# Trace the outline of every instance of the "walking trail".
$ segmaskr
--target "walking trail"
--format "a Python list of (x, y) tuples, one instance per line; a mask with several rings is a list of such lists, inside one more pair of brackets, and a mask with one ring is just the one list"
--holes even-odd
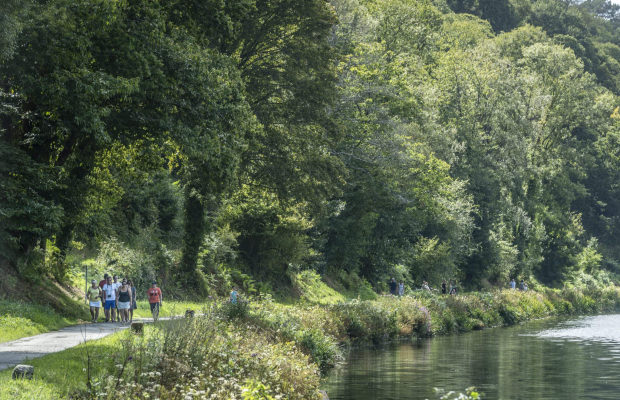
[[(128, 328), (130, 326), (117, 323), (96, 323), (92, 324), (83, 324), (71, 326), (59, 330), (23, 338), (8, 342), (0, 343), (0, 370), (3, 370), (28, 360), (40, 357), (76, 346), (87, 341), (99, 339), (114, 333)], [(151, 320), (134, 319), (134, 321), (146, 322)], [(159, 318), (162, 320), (167, 318)]]

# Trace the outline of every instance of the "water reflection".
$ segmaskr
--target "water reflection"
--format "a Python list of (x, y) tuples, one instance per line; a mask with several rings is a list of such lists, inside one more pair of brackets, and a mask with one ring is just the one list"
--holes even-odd
[(583, 318), (572, 321), (537, 321), (513, 328), (496, 329), (411, 343), (392, 344), (381, 348), (351, 350), (346, 363), (331, 374), (324, 386), (332, 400), (399, 399), (434, 399), (433, 387), (462, 391), (468, 386), (475, 385), (491, 399), (620, 399), (620, 314)]

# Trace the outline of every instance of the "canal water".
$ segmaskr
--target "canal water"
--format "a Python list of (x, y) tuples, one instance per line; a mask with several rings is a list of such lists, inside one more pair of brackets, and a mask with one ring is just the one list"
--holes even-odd
[(620, 315), (602, 315), (566, 320), (553, 320), (533, 321), (516, 327), (491, 329), (459, 335), (422, 340), (412, 343), (395, 343), (375, 348), (354, 348), (349, 351), (345, 362), (330, 373), (323, 385), (331, 400), (420, 399), (438, 399), (433, 387), (463, 392), (468, 386), (476, 386), (486, 399), (620, 399)]

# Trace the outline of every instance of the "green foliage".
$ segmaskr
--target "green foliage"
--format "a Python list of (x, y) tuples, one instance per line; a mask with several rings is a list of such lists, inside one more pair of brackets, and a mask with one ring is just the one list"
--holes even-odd
[(41, 258), (41, 251), (34, 248), (38, 244), (38, 238), (51, 236), (59, 227), (63, 216), (63, 209), (51, 199), (51, 192), (58, 188), (54, 179), (55, 171), (42, 164), (34, 162), (26, 153), (15, 147), (4, 142), (0, 142), (0, 172), (5, 178), (0, 183), (0, 249), (5, 257), (9, 259), (17, 259), (20, 264), (20, 269), (23, 274), (31, 278), (35, 278), (45, 272), (40, 270), (43, 266)]
[(102, 277), (104, 273), (121, 276), (131, 280), (138, 289), (139, 299), (143, 296), (153, 280), (158, 281), (164, 287), (164, 291), (168, 293), (169, 298), (174, 298), (185, 293), (179, 283), (172, 278), (173, 265), (178, 261), (178, 254), (169, 250), (161, 242), (150, 240), (150, 231), (146, 230), (142, 234), (141, 239), (135, 247), (131, 247), (113, 238), (103, 242), (94, 265), (90, 270), (91, 276)]
[(221, 307), (220, 310), (223, 316), (229, 320), (242, 319), (247, 317), (249, 310), (249, 306), (247, 300), (243, 299), (239, 299), (235, 304), (229, 301), (224, 303)]
[[(234, 284), (249, 294), (271, 292), (284, 298), (296, 295), (315, 303), (331, 296), (325, 282), (352, 297), (372, 298), (392, 275), (414, 287), (426, 280), (458, 279), (467, 287), (500, 287), (512, 276), (532, 277), (556, 287), (618, 268), (620, 215), (620, 119), (617, 108), (620, 67), (618, 9), (605, 2), (498, 0), (277, 0), (138, 2), (95, 0), (8, 1), (0, 5), (0, 173), (8, 178), (0, 182), (0, 251), (13, 267), (32, 282), (48, 274), (61, 279), (84, 258), (98, 258), (110, 242), (145, 256), (127, 256), (127, 272), (147, 281), (156, 274), (192, 294), (225, 296)], [(455, 318), (455, 325), (475, 324)], [(341, 301), (333, 292), (330, 303)]]
[(143, 337), (124, 335), (121, 349), (111, 353), (115, 363), (105, 369), (103, 374), (96, 375), (92, 393), (83, 389), (80, 398), (108, 398), (122, 395), (133, 398), (190, 396), (194, 393), (201, 393), (215, 399), (225, 399), (235, 396), (241, 398), (264, 399), (283, 397), (294, 399), (318, 398), (318, 375), (314, 366), (290, 343), (273, 343), (262, 333), (246, 325), (233, 326), (222, 323), (211, 315), (172, 321), (147, 330)]
[(333, 304), (345, 301), (345, 297), (329, 286), (321, 280), (321, 276), (314, 271), (309, 270), (305, 270), (298, 273), (293, 273), (291, 277), (293, 291), (299, 295), (299, 299), (303, 302), (307, 302), (315, 304)]
[(274, 398), (268, 394), (269, 388), (265, 386), (261, 383), (254, 380), (248, 380), (245, 385), (242, 389), (242, 400), (274, 400)]
[(305, 261), (309, 253), (308, 238), (304, 233), (311, 225), (302, 206), (293, 206), (289, 207), (279, 202), (275, 195), (263, 192), (243, 192), (229, 208), (225, 210), (222, 220), (230, 224), (231, 229), (237, 232), (238, 252), (242, 262), (254, 276), (263, 279), (281, 280), (286, 278), (290, 266), (298, 265)]
[(6, 0), (0, 6), (0, 62), (10, 57), (14, 51), (16, 39), (22, 27), (21, 14), (30, 5), (30, 1), (10, 0)]

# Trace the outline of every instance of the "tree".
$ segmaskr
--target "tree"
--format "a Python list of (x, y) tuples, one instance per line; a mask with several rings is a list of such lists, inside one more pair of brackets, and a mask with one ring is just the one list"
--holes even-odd
[(37, 161), (59, 169), (58, 183), (67, 189), (54, 192), (54, 200), (65, 211), (61, 227), (55, 234), (58, 247), (65, 250), (84, 211), (94, 168), (100, 155), (115, 144), (139, 144), (145, 149), (161, 150), (167, 142), (185, 164), (178, 169), (190, 188), (198, 188), (200, 193), (221, 191), (237, 166), (236, 155), (242, 146), (252, 118), (243, 96), (243, 86), (233, 62), (228, 57), (198, 46), (183, 29), (167, 26), (166, 15), (156, 3), (147, 2), (123, 3), (98, 0), (68, 1), (60, 0), (36, 6), (20, 39), (19, 53), (2, 67), (2, 81), (15, 95), (14, 112), (3, 118), (7, 141), (23, 149)]

